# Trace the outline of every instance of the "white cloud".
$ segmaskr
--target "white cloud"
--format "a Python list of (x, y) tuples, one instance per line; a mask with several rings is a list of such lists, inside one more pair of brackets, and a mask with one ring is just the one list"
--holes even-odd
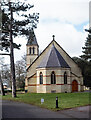
[(55, 39), (63, 48), (63, 49), (67, 51), (69, 55), (73, 56), (77, 56), (81, 55), (81, 53), (82, 49), (81, 49), (84, 44), (85, 39), (86, 35), (86, 34), (83, 33), (85, 32), (80, 32), (76, 30), (74, 26), (71, 24), (66, 24), (52, 23), (53, 24), (48, 24), (48, 28), (46, 25), (46, 23), (44, 26), (40, 25), (42, 26), (38, 26), (38, 27), (35, 32), (36, 32), (37, 39), (40, 46), (41, 51), (42, 50), (52, 41), (52, 37), (53, 33), (55, 35)]
[(36, 31), (37, 38), (40, 46), (40, 50), (41, 48), (42, 50), (49, 44), (52, 39), (51, 35), (52, 37), (53, 33), (56, 37), (56, 41), (70, 54), (68, 55), (74, 56), (78, 56), (82, 54), (82, 46), (84, 46), (84, 42), (86, 38), (86, 34), (87, 35), (83, 29), (84, 29), (84, 25), (83, 28), (81, 31), (79, 31), (73, 26), (76, 25), (81, 26), (79, 25), (86, 23), (84, 22), (88, 22), (89, 18), (89, 0), (54, 0), (41, 0), (33, 3), (35, 3), (35, 8), (40, 14), (40, 21), (38, 25), (38, 27)]
[(79, 1), (77, 0), (72, 1), (74, 0), (41, 0), (39, 1), (33, 0), (33, 2), (35, 6), (34, 10), (35, 8), (35, 12), (36, 11), (40, 13), (40, 22), (43, 19), (47, 19), (49, 18), (54, 19), (52, 18), (57, 18), (61, 21), (65, 21), (69, 22), (73, 24), (80, 24), (86, 22), (84, 21), (88, 21), (89, 13), (89, 0), (82, 0), (84, 1), (80, 0)]
[[(30, 4), (34, 4), (34, 8), (31, 9), (30, 12), (39, 12), (40, 14), (39, 22), (38, 27), (35, 31), (38, 43), (40, 47), (40, 50), (42, 50), (52, 41), (52, 37), (53, 33), (55, 35), (55, 39), (71, 57), (74, 56), (78, 56), (82, 54), (82, 46), (84, 46), (84, 43), (87, 36), (87, 34), (83, 29), (88, 27), (89, 26), (85, 24), (87, 23), (88, 25), (89, 17), (89, 1), (91, 0), (32, 0), (28, 0)], [(21, 50), (15, 50), (15, 60), (19, 60), (21, 56), (25, 53), (26, 53), (26, 40), (23, 40), (26, 38), (17, 38), (16, 40), (18, 44), (22, 44)], [(74, 28), (75, 25), (79, 26), (83, 24), (82, 30), (80, 31), (77, 30), (75, 26)], [(24, 0), (20, 0), (22, 1)]]

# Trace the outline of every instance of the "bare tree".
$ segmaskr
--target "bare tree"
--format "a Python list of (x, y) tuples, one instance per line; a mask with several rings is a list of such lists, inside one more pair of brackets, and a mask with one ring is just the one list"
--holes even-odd
[(24, 56), (26, 55), (22, 56), (22, 59), (16, 62), (15, 66), (16, 70), (16, 87), (19, 88), (23, 88), (24, 90), (25, 83), (26, 69), (26, 56)]
[(5, 95), (4, 92), (3, 83), (7, 83), (7, 86), (9, 84), (10, 80), (10, 69), (8, 64), (5, 64), (4, 59), (4, 57), (1, 57), (0, 60), (0, 78), (1, 90), (1, 94), (4, 95)]

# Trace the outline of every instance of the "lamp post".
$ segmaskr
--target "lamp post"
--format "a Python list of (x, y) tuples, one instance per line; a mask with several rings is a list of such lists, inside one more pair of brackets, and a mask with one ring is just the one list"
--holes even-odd
[(56, 97), (56, 108), (58, 108), (58, 97)]

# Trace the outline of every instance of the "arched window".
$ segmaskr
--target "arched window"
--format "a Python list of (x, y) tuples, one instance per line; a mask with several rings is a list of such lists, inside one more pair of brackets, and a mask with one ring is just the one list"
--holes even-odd
[(31, 46), (29, 49), (29, 53), (31, 54)]
[(51, 84), (56, 84), (56, 78), (54, 70), (51, 74)]
[(43, 75), (41, 71), (40, 74), (40, 84), (43, 84)]
[(67, 84), (67, 73), (65, 71), (64, 76), (64, 84)]
[(35, 48), (33, 46), (33, 54), (35, 54)]

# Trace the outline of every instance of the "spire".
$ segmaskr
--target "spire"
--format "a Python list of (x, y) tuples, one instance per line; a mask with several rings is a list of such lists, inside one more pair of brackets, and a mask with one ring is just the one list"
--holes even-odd
[(37, 40), (33, 29), (29, 32), (29, 36), (28, 40), (27, 45), (37, 45), (38, 46)]

